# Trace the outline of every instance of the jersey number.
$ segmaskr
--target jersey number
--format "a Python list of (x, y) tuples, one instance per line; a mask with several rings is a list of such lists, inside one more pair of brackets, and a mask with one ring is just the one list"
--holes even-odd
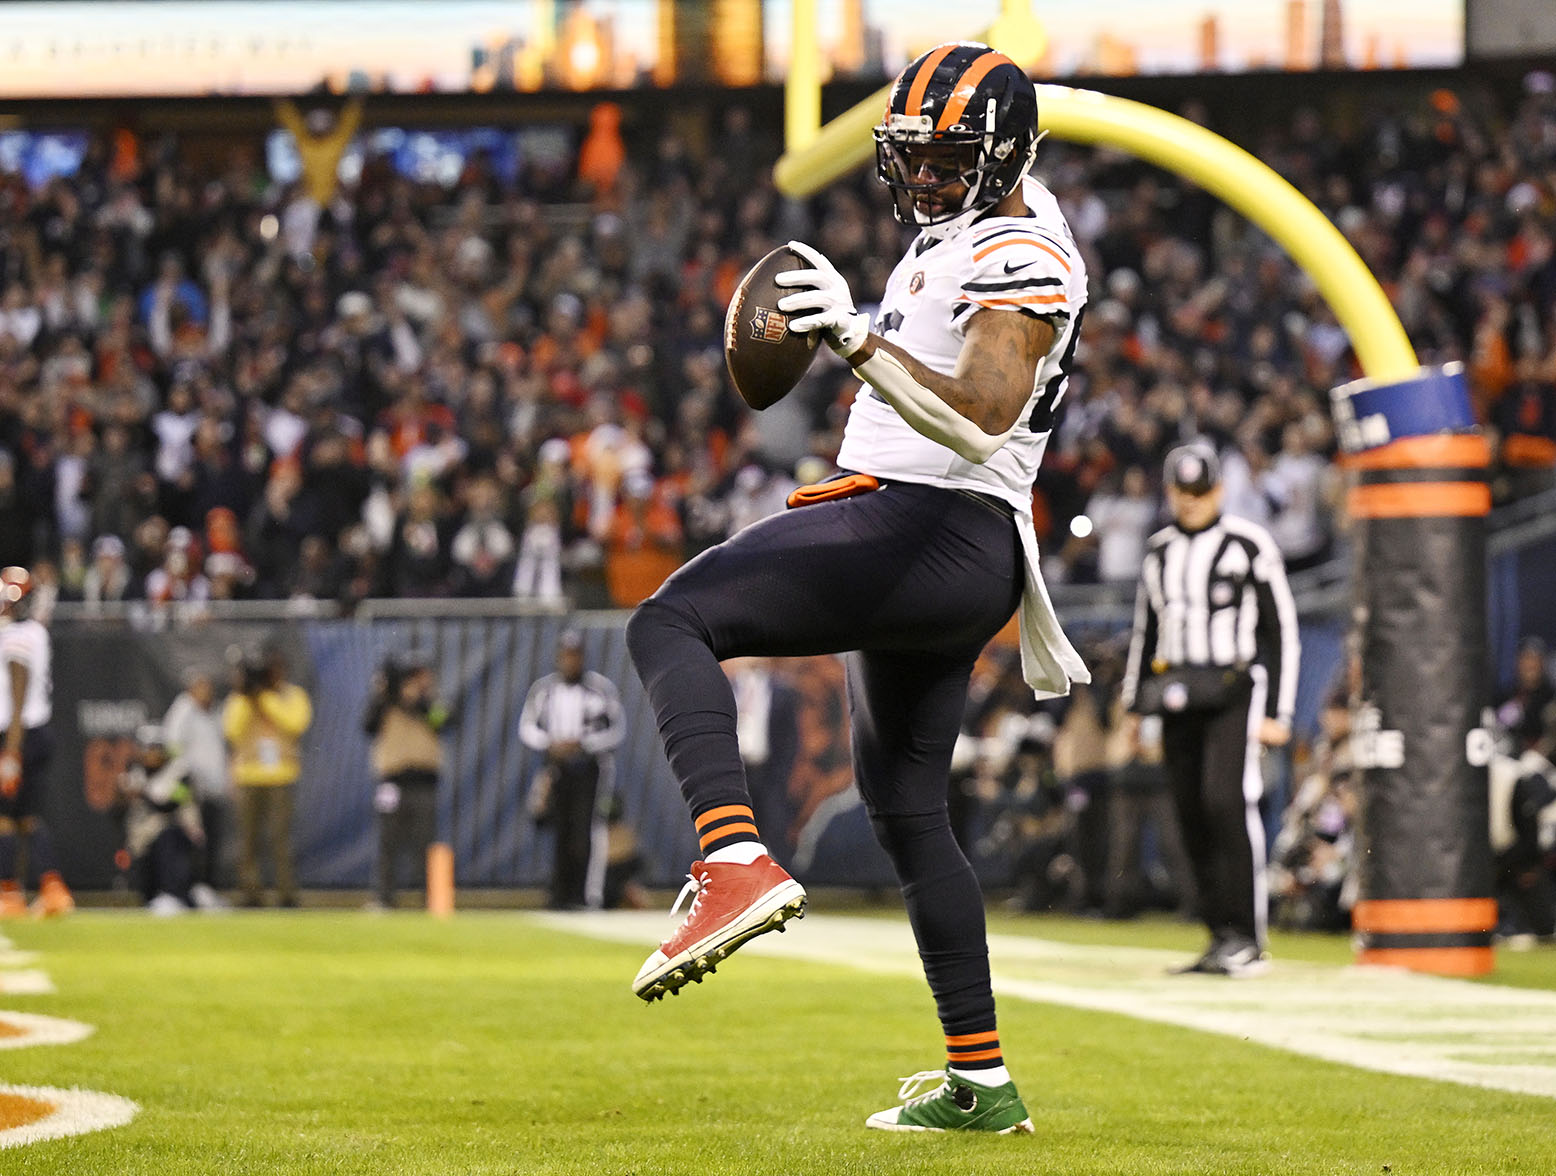
[(1063, 396), (1078, 346), (1086, 307), (1082, 306), (1074, 318), (1068, 343), (1060, 360), (1058, 373), (1047, 382), (1035, 404), (1028, 425), (1029, 431), (1040, 434), (1051, 431), (1057, 408)]

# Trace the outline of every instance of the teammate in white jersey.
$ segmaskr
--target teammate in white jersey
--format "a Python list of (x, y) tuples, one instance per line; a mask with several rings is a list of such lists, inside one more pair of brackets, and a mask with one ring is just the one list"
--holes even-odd
[(21, 566), (0, 569), (0, 732), (0, 858), (0, 918), (17, 918), (27, 913), (18, 866), (18, 835), (26, 840), (31, 868), (39, 877), (39, 894), (31, 912), (41, 916), (62, 915), (74, 909), (73, 899), (59, 871), (50, 833), (41, 815), (43, 782), (53, 752), (52, 719), (52, 648), (47, 628), (28, 614), (33, 587), (31, 574)]
[(945, 1037), (947, 1065), (915, 1076), (900, 1092), (903, 1104), (870, 1116), (866, 1125), (890, 1130), (1030, 1132), (1033, 1125), (1004, 1065), (991, 988), (982, 898), (974, 873), (952, 835), (948, 812), (949, 767), (975, 658), (1020, 607), (1025, 677), (1043, 695), (1061, 695), (1087, 672), (1059, 629), (1038, 575), (1030, 490), (1076, 346), (1086, 293), (1084, 266), (1052, 195), (1027, 175), (1037, 146), (1035, 88), (1019, 66), (984, 44), (951, 43), (924, 54), (898, 77), (877, 136), (879, 178), (892, 190), (898, 219), (921, 232), (891, 277), (874, 331), (830, 261), (809, 245), (789, 244), (810, 266), (779, 275), (790, 330), (819, 332), (865, 381), (847, 422), (838, 479), (796, 492), (788, 512), (756, 523), (687, 564), (633, 614), (627, 639), (700, 839), (704, 860), (691, 867), (691, 913), (640, 969), (633, 990), (650, 1001), (702, 979), (743, 942), (804, 912), (805, 892), (768, 853), (755, 822), (737, 745), (735, 700), (718, 661), (729, 657), (846, 653), (855, 776), (877, 836), (894, 863)]

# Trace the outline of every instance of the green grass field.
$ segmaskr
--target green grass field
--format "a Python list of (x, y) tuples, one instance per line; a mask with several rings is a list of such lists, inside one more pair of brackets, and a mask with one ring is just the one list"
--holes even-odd
[[(1035, 1138), (933, 1137), (866, 1132), (862, 1118), (894, 1100), (898, 1077), (939, 1063), (939, 1034), (922, 980), (745, 952), (705, 985), (651, 1008), (627, 992), (642, 949), (576, 937), (515, 914), (463, 913), (452, 920), (303, 911), (161, 922), (126, 912), (4, 928), (58, 987), (54, 995), (0, 996), (0, 1008), (89, 1021), (98, 1031), (79, 1043), (0, 1051), (0, 1082), (108, 1091), (137, 1101), (141, 1112), (127, 1127), (0, 1151), (0, 1173), (101, 1176), (243, 1173), (604, 1173), (649, 1176), (824, 1173), (1065, 1174), (1548, 1174), (1556, 1171), (1552, 1100), (1364, 1071), (1220, 1036), (1113, 1015), (1002, 997), (1001, 1038), (1039, 1130)], [(994, 917), (993, 930), (1051, 940), (1190, 949), (1197, 933), (1172, 923), (1117, 925)], [(1504, 981), (1556, 990), (1556, 952), (1503, 956)], [(1342, 964), (1348, 955), (1344, 940), (1285, 938), (1274, 943), (1280, 957)]]

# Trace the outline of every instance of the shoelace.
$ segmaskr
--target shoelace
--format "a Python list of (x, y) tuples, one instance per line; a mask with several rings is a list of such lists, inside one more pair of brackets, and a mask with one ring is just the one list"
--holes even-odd
[(684, 901), (690, 896), (693, 900), (686, 916), (689, 920), (697, 914), (704, 887), (703, 883), (695, 874), (687, 874), (688, 880), (677, 897), (670, 913), (673, 918), (679, 911)]
[[(916, 1105), (937, 1097), (947, 1084), (945, 1070), (922, 1071), (902, 1079), (898, 1097), (905, 1100), (905, 1105)], [(917, 1092), (930, 1083), (936, 1083), (933, 1088), (921, 1094)]]

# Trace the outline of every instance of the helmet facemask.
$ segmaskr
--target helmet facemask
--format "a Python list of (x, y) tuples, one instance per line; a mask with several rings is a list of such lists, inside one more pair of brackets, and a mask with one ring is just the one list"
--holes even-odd
[(877, 176), (892, 193), (894, 214), (900, 223), (916, 226), (930, 236), (946, 237), (960, 230), (1015, 190), (1033, 162), (1037, 136), (997, 137), (997, 103), (992, 97), (987, 101), (982, 132), (960, 124), (947, 131), (936, 130), (932, 118), (891, 113), (874, 131), (877, 153)]

